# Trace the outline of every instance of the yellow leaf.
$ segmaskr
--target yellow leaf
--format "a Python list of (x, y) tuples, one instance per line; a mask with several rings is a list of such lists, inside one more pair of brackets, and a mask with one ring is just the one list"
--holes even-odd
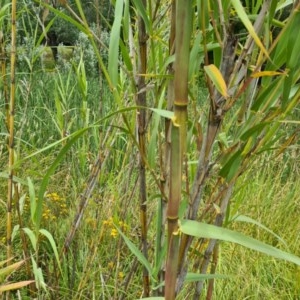
[(251, 77), (256, 78), (268, 76), (284, 75), (286, 75), (286, 72), (270, 71), (263, 71), (259, 72), (256, 72), (251, 75)]
[(24, 281), (13, 283), (0, 285), (0, 293), (5, 292), (3, 291), (7, 291), (19, 289), (30, 284), (34, 282), (34, 280), (26, 280), (28, 281)]
[(217, 67), (215, 65), (211, 64), (209, 65), (204, 67), (205, 71), (214, 84), (218, 91), (224, 98), (228, 98), (229, 96), (227, 91), (227, 87), (224, 79), (221, 73)]

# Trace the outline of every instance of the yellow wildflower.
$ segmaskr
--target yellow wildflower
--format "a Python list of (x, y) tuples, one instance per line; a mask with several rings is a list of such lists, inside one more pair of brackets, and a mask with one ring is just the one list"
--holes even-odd
[(113, 236), (111, 237), (116, 238), (118, 234), (117, 230), (113, 228), (111, 230), (110, 236)]

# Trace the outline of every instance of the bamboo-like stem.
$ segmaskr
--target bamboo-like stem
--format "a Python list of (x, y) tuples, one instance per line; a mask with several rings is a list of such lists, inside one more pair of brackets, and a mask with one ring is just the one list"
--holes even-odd
[[(146, 169), (145, 159), (146, 157), (146, 113), (145, 109), (139, 109), (137, 113), (137, 126), (139, 149), (140, 153), (139, 162), (139, 193), (141, 234), (142, 251), (144, 256), (148, 258), (147, 233), (147, 204)], [(148, 37), (146, 31), (144, 20), (139, 15), (138, 20), (138, 40), (139, 46), (138, 53), (138, 69), (137, 82), (138, 94), (136, 100), (137, 106), (145, 107), (147, 105), (146, 101), (145, 76), (147, 69), (147, 41)], [(148, 270), (144, 267), (143, 272), (143, 296), (148, 297), (150, 293), (150, 287)], [(147, 3), (146, 0), (142, 0), (142, 4), (146, 10)]]
[[(14, 121), (15, 99), (16, 81), (15, 77), (16, 57), (16, 11), (17, 5), (16, 0), (12, 0), (11, 7), (11, 20), (12, 24), (11, 35), (11, 57), (10, 61), (11, 65), (10, 81), (11, 79), (10, 91), (9, 114), (9, 122), (8, 126), (9, 132), (8, 148), (9, 154), (8, 165), (9, 175), (8, 182), (7, 205), (7, 233), (6, 237), (7, 251), (7, 264), (11, 264), (13, 254), (12, 245), (12, 215), (13, 193), (13, 187), (14, 185), (13, 180), (14, 172), (13, 168), (14, 162)], [(7, 292), (6, 299), (10, 299), (10, 294), (11, 293)]]
[[(165, 120), (165, 135), (166, 139), (161, 152), (161, 176), (160, 174), (161, 182), (161, 190), (165, 190), (165, 195), (168, 195), (170, 178), (169, 169), (170, 171), (170, 164), (171, 142), (171, 120), (167, 118)], [(158, 257), (163, 250), (165, 242), (165, 233), (164, 235), (166, 218), (167, 200), (165, 197), (161, 197), (159, 205), (159, 214), (160, 226), (158, 229), (157, 239), (156, 256)], [(174, 55), (175, 49), (175, 41), (176, 7), (176, 2), (177, 1), (173, 0), (171, 6), (171, 24), (169, 42), (169, 56)], [(174, 96), (174, 81), (172, 77), (168, 82), (167, 99), (167, 110), (173, 110)], [(164, 282), (164, 267), (163, 265), (158, 274), (158, 278), (159, 282)], [(170, 75), (174, 75), (174, 64), (170, 63), (168, 67), (168, 72)], [(164, 295), (164, 287), (157, 290), (157, 295)]]
[(192, 1), (183, 1), (177, 0), (176, 6), (175, 53), (175, 60), (174, 67), (175, 71), (174, 78), (174, 119), (172, 120), (171, 139), (171, 155), (170, 178), (170, 190), (167, 210), (168, 232), (168, 252), (166, 268), (165, 289), (165, 300), (171, 300), (175, 299), (178, 268), (179, 242), (178, 225), (178, 215), (181, 198), (182, 174), (182, 168), (184, 157), (186, 150), (186, 131), (188, 96), (188, 78), (189, 60), (190, 42)]
[(167, 209), (168, 231), (168, 248), (166, 268), (165, 283), (165, 299), (170, 300), (175, 299), (175, 295), (177, 275), (178, 249), (179, 242), (178, 225), (178, 214), (179, 206), (181, 198), (181, 175), (182, 171), (181, 156), (180, 129), (177, 124), (173, 124), (172, 130), (171, 157), (170, 184), (170, 195)]
[[(20, 236), (22, 244), (22, 249), (24, 254), (25, 260), (26, 273), (28, 278), (34, 277), (33, 276), (33, 275), (29, 258), (30, 257), (30, 253), (25, 233), (23, 230), (20, 230)], [(19, 227), (20, 229), (24, 228), (24, 225), (20, 209), (20, 202), (19, 204), (20, 197), (19, 192), (19, 188), (17, 183), (14, 183), (14, 198), (16, 202), (15, 206), (18, 218)], [(29, 285), (29, 291), (31, 296), (33, 296), (36, 291), (36, 286), (34, 282)]]
[[(192, 191), (190, 197), (190, 205), (188, 215), (189, 219), (195, 219), (197, 214), (205, 184), (210, 172), (210, 159), (215, 139), (221, 126), (223, 117), (225, 113), (224, 104), (224, 100), (216, 90), (210, 92), (211, 104), (209, 115), (209, 120), (206, 135), (203, 142), (202, 149), (199, 159), (196, 176), (193, 185)], [(236, 38), (234, 37), (230, 27), (228, 27), (224, 37), (220, 70), (225, 81), (228, 86), (231, 87), (231, 92), (238, 87), (238, 83), (246, 76), (247, 71), (247, 67), (244, 67), (243, 63), (248, 54), (251, 52), (253, 45), (253, 38), (250, 36), (242, 53), (236, 62), (232, 53), (233, 53), (237, 43)], [(185, 275), (184, 264), (187, 253), (193, 239), (191, 236), (184, 236), (182, 240), (180, 252), (180, 260), (181, 264), (180, 269), (180, 276), (178, 288), (182, 286)], [(269, 7), (271, 2), (268, 0), (264, 2), (264, 3), (254, 26), (256, 32), (261, 32), (264, 17)], [(228, 110), (229, 106), (225, 109)]]
[[(217, 241), (217, 245), (216, 243), (213, 254), (212, 265), (211, 269), (210, 274), (215, 274), (217, 267), (218, 260), (219, 256), (219, 244)], [(207, 293), (206, 300), (211, 300), (213, 295), (214, 284), (215, 280), (214, 279), (210, 279), (208, 284), (208, 288)]]
[(3, 92), (5, 103), (5, 107), (6, 117), (5, 122), (7, 130), (8, 130), (9, 124), (9, 94), (7, 82), (6, 65), (6, 54), (4, 42), (4, 34), (0, 29), (0, 55), (1, 71), (1, 75), (3, 88)]
[[(213, 90), (209, 81), (208, 82), (210, 94), (210, 106), (209, 117), (206, 135), (202, 145), (201, 153), (199, 158), (196, 176), (193, 185), (190, 197), (190, 203), (188, 213), (188, 219), (196, 219), (201, 197), (206, 180), (209, 175), (210, 169), (209, 165), (215, 139), (219, 131), (222, 121), (224, 112), (221, 108), (224, 103), (224, 99), (215, 88)], [(231, 54), (234, 53), (237, 41), (228, 29), (224, 38), (223, 43), (222, 61), (221, 62), (220, 70), (226, 83), (228, 83), (230, 77), (234, 66), (234, 56)], [(191, 236), (183, 236), (180, 249), (180, 278), (178, 288), (183, 284), (186, 270), (184, 268), (185, 259), (190, 245), (193, 239)]]

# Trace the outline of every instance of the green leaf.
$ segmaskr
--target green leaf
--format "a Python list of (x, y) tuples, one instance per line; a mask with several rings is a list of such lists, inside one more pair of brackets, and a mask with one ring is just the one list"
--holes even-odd
[[(230, 278), (230, 276), (218, 274), (205, 274), (191, 273), (187, 273), (187, 274), (184, 281), (186, 283), (188, 283), (200, 281), (212, 279), (226, 279)], [(156, 290), (161, 287), (165, 286), (165, 280), (158, 285), (151, 289)], [(151, 299), (149, 298), (142, 298), (145, 299)]]
[(174, 119), (174, 112), (172, 111), (160, 109), (151, 108), (149, 109), (156, 113), (162, 117), (166, 118), (171, 120)]
[(189, 73), (189, 79), (191, 79), (196, 73), (201, 60), (202, 59), (203, 59), (204, 54), (201, 48), (202, 33), (200, 32), (199, 32), (196, 37), (191, 50), (190, 54)]
[[(150, 134), (151, 134), (149, 143), (147, 151), (147, 157), (149, 165), (152, 168), (154, 168), (156, 163), (157, 147), (157, 142), (158, 136), (160, 133), (159, 129), (160, 119), (160, 115), (158, 114), (154, 115), (154, 116), (152, 124), (153, 124)], [(158, 104), (159, 110), (161, 106), (162, 107), (164, 99), (164, 93), (162, 93)]]
[(240, 150), (235, 153), (232, 156), (223, 167), (220, 171), (219, 174), (229, 182), (236, 174), (241, 164), (242, 160), (241, 152)]
[(299, 44), (300, 32), (299, 30), (300, 26), (300, 11), (296, 10), (294, 10), (291, 20), (288, 26), (290, 27), (289, 33), (288, 36), (288, 43), (286, 44), (287, 50), (287, 67), (291, 69), (293, 69), (299, 67), (299, 62), (300, 42)]
[(120, 48), (122, 56), (122, 58), (126, 66), (128, 72), (132, 72), (133, 68), (132, 63), (130, 56), (130, 55), (127, 48), (122, 40), (120, 40)]
[(263, 229), (271, 234), (275, 237), (288, 248), (287, 244), (286, 243), (281, 237), (276, 234), (271, 230), (259, 222), (247, 216), (243, 215), (233, 216), (233, 221), (238, 222), (244, 222), (248, 223), (253, 224)]
[(191, 273), (187, 273), (185, 280), (186, 283), (194, 282), (199, 281), (211, 279), (227, 279), (231, 277), (229, 276), (218, 274), (205, 274)]
[(142, 1), (140, 0), (133, 0), (133, 2), (135, 6), (137, 9), (138, 13), (142, 18), (145, 24), (146, 32), (149, 32), (150, 27), (150, 23), (149, 20), (148, 15)]
[(269, 122), (263, 122), (253, 126), (253, 127), (247, 130), (241, 135), (240, 139), (243, 141), (245, 141), (251, 137), (252, 136), (261, 133), (261, 132), (266, 126), (270, 124)]
[(289, 99), (291, 90), (293, 85), (294, 77), (294, 71), (293, 69), (289, 71), (288, 76), (285, 77), (284, 86), (283, 85), (282, 102), (282, 109), (284, 110), (287, 106)]
[(8, 9), (11, 5), (11, 3), (6, 3), (8, 4), (3, 5), (0, 10), (0, 21), (2, 21), (2, 18), (6, 17), (7, 15), (6, 9), (7, 11)]
[(275, 79), (271, 77), (264, 77), (264, 79), (270, 79), (274, 80), (272, 82), (266, 81), (262, 81), (263, 86), (263, 90), (262, 91), (255, 100), (251, 109), (255, 111), (263, 110), (264, 111), (275, 103), (279, 98), (281, 94), (283, 87), (283, 85), (285, 78), (284, 76), (280, 76)]
[(115, 226), (119, 233), (121, 235), (128, 247), (131, 251), (142, 264), (148, 271), (150, 273), (148, 274), (152, 274), (152, 269), (150, 264), (143, 254), (122, 232), (116, 225)]
[(35, 252), (37, 249), (37, 238), (33, 231), (31, 229), (27, 228), (22, 228), (22, 230), (26, 233), (30, 240), (33, 248)]
[(89, 30), (80, 23), (78, 22), (73, 18), (69, 16), (62, 11), (58, 9), (56, 9), (51, 5), (46, 4), (45, 1), (39, 1), (39, 3), (46, 7), (57, 16), (63, 19), (69, 23), (72, 24), (79, 29), (79, 30), (87, 35), (91, 34), (90, 33)]
[(108, 64), (108, 71), (111, 81), (115, 88), (117, 87), (118, 83), (118, 69), (119, 49), (120, 31), (121, 27), (124, 3), (123, 0), (118, 0), (116, 1), (115, 10), (115, 14), (114, 21), (111, 32), (110, 37), (109, 51)]
[(226, 134), (226, 132), (220, 132), (218, 135), (218, 139), (221, 144), (226, 148), (230, 147), (229, 146), (228, 138)]
[(36, 202), (35, 191), (33, 183), (29, 177), (27, 179), (29, 191), (30, 204), (30, 208), (31, 220), (33, 223), (34, 224), (36, 223), (35, 216), (37, 203)]
[(231, 2), (237, 13), (240, 19), (246, 28), (253, 39), (257, 45), (266, 56), (269, 57), (269, 55), (267, 51), (263, 45), (255, 31), (255, 30), (245, 11), (243, 6), (242, 5), (240, 0), (231, 0)]
[(43, 276), (42, 269), (39, 267), (38, 266), (33, 256), (31, 256), (32, 265), (34, 277), (35, 277), (36, 287), (39, 289), (43, 288), (43, 290), (47, 292), (47, 287)]
[(292, 254), (283, 251), (277, 248), (273, 247), (251, 237), (246, 236), (238, 232), (208, 224), (190, 220), (182, 220), (180, 226), (180, 230), (185, 234), (201, 238), (216, 239), (235, 243), (256, 251), (269, 255), (276, 258), (285, 260), (296, 264), (300, 266), (300, 258)]
[(52, 235), (50, 232), (44, 229), (40, 229), (39, 232), (46, 237), (47, 237), (48, 240), (51, 246), (53, 251), (59, 268), (61, 272), (62, 275), (62, 271), (59, 257), (56, 244)]

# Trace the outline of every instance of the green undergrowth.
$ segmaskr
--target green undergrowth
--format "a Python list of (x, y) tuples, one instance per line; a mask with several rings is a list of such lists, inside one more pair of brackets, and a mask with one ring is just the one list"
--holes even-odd
[[(23, 224), (32, 228), (31, 212), (27, 178), (31, 178), (37, 191), (49, 167), (53, 164), (68, 141), (68, 137), (86, 127), (90, 127), (69, 149), (48, 182), (43, 201), (41, 227), (52, 234), (61, 258), (62, 274), (58, 269), (49, 242), (44, 237), (40, 243), (40, 265), (46, 285), (46, 291), (40, 291), (39, 299), (137, 299), (142, 296), (141, 281), (142, 267), (119, 234), (120, 229), (138, 248), (140, 241), (139, 209), (138, 198), (137, 150), (120, 114), (112, 101), (108, 88), (99, 84), (99, 79), (89, 77), (86, 98), (82, 93), (79, 77), (72, 71), (64, 72), (57, 71), (50, 73), (34, 74), (30, 82), (23, 78), (17, 92), (18, 98), (16, 112), (16, 173), (18, 185), (20, 211)], [(278, 155), (267, 153), (253, 161), (249, 169), (238, 180), (225, 223), (227, 227), (299, 256), (299, 203), (298, 198), (300, 187), (298, 163), (298, 149), (294, 146), (285, 153)], [(296, 299), (300, 291), (300, 269), (292, 264), (274, 259), (233, 244), (221, 242), (217, 273), (227, 275), (228, 279), (218, 279), (215, 283), (215, 299)], [(77, 213), (82, 194), (88, 186), (88, 178), (100, 149), (105, 149), (101, 152), (103, 165), (95, 188), (88, 201), (88, 205), (67, 255), (63, 256), (61, 250)], [(153, 261), (154, 254), (156, 210), (159, 197), (154, 175), (148, 173), (149, 261)], [(0, 163), (2, 170), (2, 179), (6, 178), (7, 149), (2, 138)], [(17, 257), (22, 258), (22, 247), (20, 234), (17, 229), (12, 243)], [(201, 245), (192, 245), (192, 265), (196, 266)], [(5, 223), (3, 218), (0, 224), (0, 238), (1, 248), (5, 248)], [(189, 147), (190, 173), (194, 173), (192, 162), (197, 159), (195, 148)], [(25, 269), (21, 268), (14, 276), (14, 280), (26, 280)], [(178, 299), (190, 299), (188, 284), (179, 294)], [(129, 126), (134, 124), (135, 113), (127, 110), (126, 115)], [(5, 215), (5, 196), (1, 196), (0, 214)], [(1, 179), (0, 193), (6, 195), (6, 181)], [(188, 123), (192, 140), (195, 123)], [(20, 294), (23, 299), (31, 299), (24, 289)], [(237, 216), (247, 217), (246, 221), (238, 221)], [(13, 223), (18, 224), (16, 212), (13, 216)], [(0, 127), (5, 134), (4, 119)], [(33, 253), (27, 236), (30, 253)], [(2, 251), (1, 260), (6, 259)], [(204, 197), (209, 195), (209, 187)], [(202, 97), (196, 101), (203, 101)], [(198, 113), (192, 110), (191, 114)]]
[[(236, 192), (232, 200), (230, 221), (227, 227), (241, 232), (279, 248), (299, 256), (299, 230), (300, 222), (298, 217), (300, 209), (298, 198), (299, 190), (298, 159), (292, 158), (287, 163), (282, 155), (276, 158), (272, 157), (266, 158), (262, 164), (255, 166), (242, 177), (236, 187)], [(300, 268), (284, 261), (277, 260), (233, 244), (221, 243), (220, 260), (218, 272), (222, 274), (231, 274), (230, 278), (216, 284), (215, 296), (219, 299), (298, 299), (300, 291)], [(259, 226), (244, 222), (239, 222), (233, 218), (238, 215), (249, 217), (272, 231), (271, 233)], [(288, 155), (294, 151), (286, 151)]]
[[(134, 173), (125, 180), (120, 180), (126, 169), (121, 173), (104, 173), (98, 188), (91, 198), (78, 232), (67, 255), (63, 261), (63, 274), (58, 286), (53, 277), (53, 265), (51, 267), (52, 253), (46, 241), (41, 245), (42, 267), (48, 287), (48, 297), (52, 296), (56, 299), (90, 299), (101, 296), (107, 299), (117, 299), (123, 294), (126, 299), (138, 299), (141, 295), (140, 285), (141, 267), (122, 239), (116, 228), (120, 228), (135, 245), (139, 245), (139, 216), (136, 209), (137, 205), (136, 174)], [(296, 159), (289, 161), (289, 167), (282, 156), (277, 158), (266, 157), (263, 165), (257, 164), (239, 179), (231, 204), (226, 227), (232, 229), (299, 256), (299, 205), (298, 198), (300, 186)], [(217, 272), (230, 277), (216, 281), (214, 294), (217, 299), (296, 299), (300, 292), (300, 268), (290, 263), (280, 261), (233, 244), (221, 242)], [(82, 186), (77, 186), (78, 181), (68, 167), (63, 167), (52, 177), (45, 199), (42, 226), (51, 232), (60, 248), (73, 220), (80, 197), (80, 190), (84, 190), (85, 179), (81, 178)], [(28, 200), (25, 196), (22, 215), (25, 223), (29, 222)], [(237, 220), (237, 216), (246, 216), (259, 223), (255, 225)], [(189, 299), (189, 292), (185, 287), (179, 295), (178, 299)], [(150, 201), (149, 213), (153, 216), (156, 204), (156, 199)], [(19, 237), (15, 236), (14, 245), (16, 252), (21, 247)], [(151, 244), (154, 233), (152, 224), (149, 234)], [(131, 277), (129, 286), (125, 289), (127, 277)], [(1, 232), (4, 232), (5, 224), (1, 221)], [(197, 255), (194, 255), (193, 262), (197, 264)], [(2, 233), (1, 238), (2, 247), (5, 239)], [(290, 169), (288, 177), (285, 170), (288, 166)], [(22, 279), (22, 272), (15, 278)], [(260, 227), (266, 226), (272, 233)], [(34, 162), (27, 167), (34, 168)], [(51, 154), (46, 155), (51, 162)], [(150, 247), (150, 256), (154, 249)], [(3, 205), (0, 212), (4, 214)], [(25, 293), (22, 299), (27, 299)]]

